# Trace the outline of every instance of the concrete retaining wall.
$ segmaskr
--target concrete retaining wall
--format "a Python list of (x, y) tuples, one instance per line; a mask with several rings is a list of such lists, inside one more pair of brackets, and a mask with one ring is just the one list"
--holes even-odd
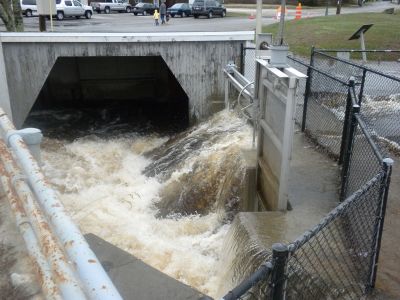
[(37, 98), (54, 64), (59, 57), (150, 56), (161, 56), (178, 81), (189, 98), (189, 108), (190, 120), (204, 119), (212, 113), (214, 105), (224, 101), (224, 78), (222, 69), (230, 59), (240, 60), (240, 44), (255, 37), (253, 32), (241, 32), (185, 33), (126, 34), (112, 33), (107, 34), (85, 33), (78, 34), (62, 33), (45, 34), (39, 33), (0, 33), (0, 70), (5, 68), (5, 80), (0, 81), (1, 99), (0, 104), (11, 115), (16, 126), (20, 127)]

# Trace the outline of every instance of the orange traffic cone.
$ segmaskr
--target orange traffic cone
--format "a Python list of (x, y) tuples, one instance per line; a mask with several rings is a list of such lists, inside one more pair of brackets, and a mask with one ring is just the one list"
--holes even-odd
[(295, 19), (301, 19), (302, 15), (302, 7), (300, 2), (296, 8), (295, 15)]

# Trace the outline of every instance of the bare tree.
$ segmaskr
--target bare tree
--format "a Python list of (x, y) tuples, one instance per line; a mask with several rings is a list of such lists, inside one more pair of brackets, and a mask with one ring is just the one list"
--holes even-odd
[(20, 0), (0, 0), (0, 18), (4, 23), (6, 27), (7, 31), (22, 31), (24, 30)]

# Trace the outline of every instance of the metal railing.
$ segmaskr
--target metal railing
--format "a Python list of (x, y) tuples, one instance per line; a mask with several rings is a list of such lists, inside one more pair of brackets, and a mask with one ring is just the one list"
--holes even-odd
[(48, 184), (33, 153), (38, 159), (38, 149), (42, 136), (39, 130), (33, 129), (16, 130), (4, 111), (0, 109), (0, 132), (2, 139), (0, 143), (1, 162), (0, 166), (2, 186), (6, 192), (28, 250), (39, 268), (38, 274), (41, 278), (42, 289), (47, 299), (122, 299), (105, 271), (78, 228), (67, 214), (55, 191)]

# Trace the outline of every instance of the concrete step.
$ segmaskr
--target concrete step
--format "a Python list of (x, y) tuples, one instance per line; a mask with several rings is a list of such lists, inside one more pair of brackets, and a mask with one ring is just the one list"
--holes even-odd
[(149, 300), (172, 300), (199, 299), (206, 296), (193, 288), (180, 282), (169, 276), (155, 269), (132, 255), (113, 245), (93, 234), (89, 233), (85, 237), (91, 248), (95, 253), (123, 298), (126, 300), (132, 299)]

